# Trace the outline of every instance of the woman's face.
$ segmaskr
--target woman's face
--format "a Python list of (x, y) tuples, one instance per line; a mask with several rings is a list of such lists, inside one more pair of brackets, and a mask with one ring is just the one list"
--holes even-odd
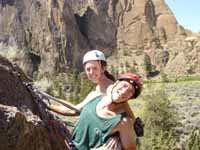
[(112, 97), (114, 102), (115, 101), (117, 103), (123, 102), (127, 100), (133, 95), (135, 91), (133, 87), (129, 82), (125, 81), (118, 81), (112, 92)]
[(87, 75), (88, 79), (94, 83), (97, 83), (99, 80), (101, 76), (104, 71), (101, 65), (100, 61), (90, 61), (86, 63), (84, 69), (85, 67), (85, 71)]

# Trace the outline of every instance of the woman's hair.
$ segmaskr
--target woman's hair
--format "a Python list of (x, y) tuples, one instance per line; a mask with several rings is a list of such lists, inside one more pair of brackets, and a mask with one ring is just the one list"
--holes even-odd
[[(115, 79), (113, 75), (111, 74), (106, 70), (104, 71), (104, 75), (108, 78), (113, 81), (115, 81)], [(101, 60), (100, 62), (102, 67), (106, 67), (107, 65), (107, 63), (106, 62)]]

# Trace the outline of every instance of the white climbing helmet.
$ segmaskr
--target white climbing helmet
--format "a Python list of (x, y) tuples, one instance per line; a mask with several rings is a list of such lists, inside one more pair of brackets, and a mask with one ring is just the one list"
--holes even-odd
[(89, 51), (84, 55), (83, 60), (83, 64), (84, 64), (89, 61), (95, 60), (99, 60), (106, 61), (105, 57), (103, 53), (104, 52), (102, 52), (98, 50), (92, 50), (90, 51)]

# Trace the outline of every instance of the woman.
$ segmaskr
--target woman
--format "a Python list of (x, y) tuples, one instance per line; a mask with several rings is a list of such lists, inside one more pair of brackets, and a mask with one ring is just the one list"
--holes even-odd
[[(90, 81), (96, 84), (96, 90), (90, 92), (84, 100), (80, 103), (76, 105), (70, 104), (68, 102), (68, 104), (76, 109), (80, 112), (85, 105), (86, 104), (91, 100), (98, 95), (101, 95), (106, 93), (106, 91), (111, 84), (113, 84), (115, 79), (114, 78), (106, 69), (106, 60), (104, 55), (101, 51), (97, 50), (93, 50), (89, 51), (84, 55), (83, 60), (84, 69), (87, 76)], [(78, 111), (73, 111), (64, 106), (60, 105), (50, 105), (49, 108), (50, 109), (54, 111), (63, 115), (67, 115), (71, 116), (78, 115), (80, 114), (76, 112)]]
[[(97, 84), (96, 89), (95, 91), (91, 91), (85, 99), (80, 103), (74, 106), (72, 105), (74, 107), (78, 110), (81, 111), (85, 105), (95, 97), (99, 95), (105, 94), (108, 89), (109, 91), (109, 88), (108, 87), (114, 83), (114, 78), (111, 74), (110, 75), (106, 69), (106, 60), (104, 55), (101, 51), (97, 50), (91, 50), (84, 55), (83, 59), (83, 63), (86, 74), (89, 80), (94, 83)], [(63, 115), (74, 116), (74, 115), (78, 115), (80, 114), (76, 112), (78, 111), (73, 111), (64, 106), (60, 105), (50, 105), (48, 108), (54, 111)], [(127, 102), (123, 104), (124, 105), (123, 107), (125, 110), (134, 121), (135, 119), (135, 118)]]
[(97, 50), (93, 50), (88, 52), (84, 55), (83, 62), (84, 68), (86, 73), (89, 80), (94, 83), (97, 84), (96, 91), (100, 92), (101, 93), (105, 93), (109, 85), (114, 83), (115, 79), (114, 78), (106, 69), (106, 60), (104, 55), (101, 51)]
[(107, 95), (98, 96), (88, 103), (86, 104), (81, 113), (80, 118), (76, 125), (73, 132), (72, 139), (74, 146), (75, 144), (75, 149), (81, 150), (98, 149), (104, 149), (105, 143), (110, 136), (118, 132), (123, 148), (123, 149), (132, 150), (136, 150), (136, 136), (133, 127), (133, 121), (127, 114), (125, 110), (124, 112), (123, 104), (126, 103), (129, 99), (136, 98), (140, 95), (142, 89), (142, 85), (140, 79), (135, 74), (129, 73), (125, 73), (120, 76), (113, 86), (112, 90), (108, 91)]
[(85, 72), (89, 80), (95, 84), (96, 84), (96, 90), (89, 93), (85, 100), (80, 103), (81, 104), (76, 105), (76, 108), (80, 110), (84, 107), (84, 105), (90, 101), (93, 96), (99, 95), (105, 93), (106, 93), (106, 91), (109, 86), (109, 85), (113, 84), (115, 79), (114, 78), (106, 69), (106, 60), (104, 55), (101, 51), (97, 50), (93, 50), (86, 53), (83, 58), (83, 63)]

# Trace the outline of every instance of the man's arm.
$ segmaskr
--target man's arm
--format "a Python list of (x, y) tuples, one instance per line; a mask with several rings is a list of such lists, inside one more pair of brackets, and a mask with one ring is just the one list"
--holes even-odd
[[(79, 114), (80, 113), (80, 109), (78, 109), (74, 106), (76, 105), (74, 105), (69, 102), (65, 101), (61, 99), (56, 98), (42, 91), (39, 91), (39, 93), (43, 95), (45, 97), (50, 100), (54, 100), (53, 101), (58, 103), (61, 104), (66, 107), (67, 110), (67, 108), (74, 111)], [(59, 112), (59, 110), (57, 109), (55, 107), (55, 111), (58, 110), (58, 114)], [(54, 111), (54, 106), (52, 106), (52, 110)], [(50, 107), (48, 108), (51, 109), (50, 105), (46, 107)]]
[(71, 116), (78, 116), (80, 113), (74, 110), (72, 110), (62, 105), (56, 105), (52, 104), (46, 107), (48, 108), (48, 109), (57, 113), (62, 114), (60, 115)]
[(117, 132), (119, 133), (120, 138), (122, 145), (125, 150), (136, 150), (136, 137), (135, 130), (133, 128), (133, 121), (130, 117), (126, 117), (122, 119), (112, 130), (110, 134), (112, 135), (113, 134)]
[(123, 104), (122, 108), (124, 108), (125, 112), (127, 112), (129, 117), (133, 119), (133, 122), (135, 122), (135, 116), (132, 110), (131, 109), (129, 104), (127, 103), (129, 102), (127, 102)]

